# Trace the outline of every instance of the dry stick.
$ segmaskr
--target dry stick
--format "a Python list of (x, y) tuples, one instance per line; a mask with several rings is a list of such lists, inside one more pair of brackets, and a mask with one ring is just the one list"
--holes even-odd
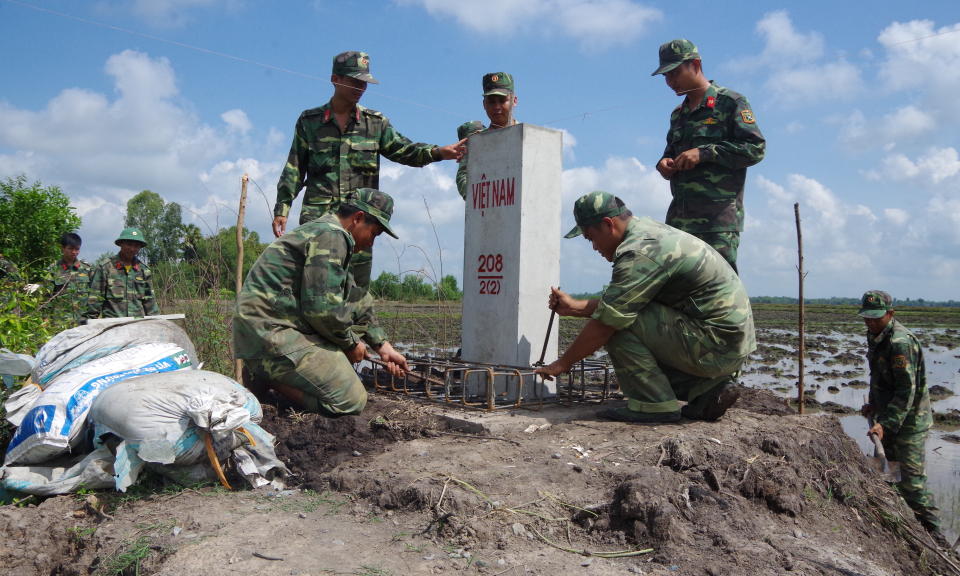
[(485, 440), (499, 440), (509, 442), (519, 446), (522, 445), (517, 441), (501, 437), (489, 436), (484, 436), (467, 434), (463, 434), (446, 432), (436, 431), (437, 434), (459, 437), (476, 439)]
[(800, 415), (804, 415), (804, 347), (805, 343), (804, 322), (804, 277), (801, 223), (799, 209), (799, 203), (794, 204), (797, 231), (799, 264), (798, 268), (799, 278), (799, 338), (798, 359), (799, 361), (798, 372), (799, 379), (798, 384), (799, 388), (798, 397), (798, 410)]
[[(243, 274), (244, 253), (243, 242), (243, 225), (247, 192), (248, 176), (245, 172), (242, 178), (241, 194), (238, 215), (236, 234), (238, 253), (236, 268), (235, 297), (239, 297), (242, 286)], [(235, 380), (242, 383), (242, 361), (239, 359), (235, 359)]]

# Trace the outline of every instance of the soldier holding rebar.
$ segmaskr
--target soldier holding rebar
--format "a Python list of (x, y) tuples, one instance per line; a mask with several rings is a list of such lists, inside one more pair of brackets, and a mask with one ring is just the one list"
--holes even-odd
[[(576, 339), (557, 361), (536, 371), (546, 377), (557, 377), (602, 347), (607, 350), (628, 406), (600, 412), (600, 416), (615, 420), (639, 423), (674, 422), (684, 417), (711, 421), (720, 418), (738, 397), (735, 378), (748, 355), (756, 349), (752, 312), (745, 288), (733, 269), (702, 240), (645, 216), (636, 218), (618, 198), (599, 190), (578, 199), (573, 210), (577, 225), (564, 237), (572, 238), (582, 234), (605, 259), (613, 263), (612, 279), (598, 300), (577, 301), (558, 289), (553, 289), (548, 304), (561, 316), (590, 318)], [(681, 410), (678, 400), (688, 401)]]
[[(517, 101), (513, 77), (504, 71), (485, 74), (482, 79), (483, 95), (483, 107), (490, 122), (489, 128), (485, 128), (481, 121), (472, 121), (462, 124), (458, 129), (458, 137), (462, 140), (474, 134), (502, 128), (516, 124), (513, 114)], [(456, 178), (457, 189), (460, 195), (466, 200), (467, 190), (467, 173), (468, 157), (466, 153), (460, 160)]]
[(760, 162), (765, 156), (765, 141), (756, 123), (756, 118), (746, 98), (738, 93), (718, 85), (704, 76), (697, 47), (689, 40), (679, 39), (661, 45), (659, 53), (660, 65), (652, 75), (663, 74), (668, 86), (685, 100), (672, 112), (666, 147), (656, 167), (662, 177), (670, 181), (673, 198), (666, 216), (666, 224), (694, 235), (716, 249), (737, 272), (737, 252), (744, 220), (743, 197), (747, 168)]
[[(295, 126), (293, 141), (286, 165), (277, 186), (277, 201), (274, 211), (273, 232), (277, 238), (285, 233), (287, 218), (293, 202), (302, 188), (306, 185), (299, 223), (303, 224), (337, 210), (348, 193), (360, 188), (379, 188), (380, 155), (400, 164), (421, 167), (436, 161), (461, 158), (465, 150), (462, 142), (442, 147), (430, 144), (414, 143), (397, 132), (382, 113), (358, 105), (369, 83), (379, 84), (370, 74), (369, 57), (366, 53), (350, 51), (334, 56), (331, 80), (335, 92), (327, 104), (302, 113)], [(366, 249), (353, 259), (351, 270), (359, 287), (369, 289), (372, 264), (372, 253)]]
[(895, 313), (891, 296), (884, 291), (872, 290), (864, 294), (858, 315), (863, 318), (867, 328), (868, 360), (871, 375), (869, 403), (862, 407), (861, 412), (866, 417), (875, 417), (875, 422), (868, 432), (868, 436), (876, 434), (882, 443), (888, 459), (899, 463), (900, 481), (897, 485), (898, 490), (925, 529), (944, 547), (947, 543), (941, 532), (938, 512), (927, 484), (925, 470), (925, 446), (933, 421), (922, 347), (918, 339), (894, 317)]
[(375, 349), (391, 374), (401, 376), (407, 369), (406, 359), (393, 349), (379, 325), (373, 307), (373, 298), (366, 290), (357, 286), (350, 271), (352, 261), (359, 254), (372, 248), (375, 238), (383, 232), (397, 238), (389, 223), (393, 210), (393, 199), (381, 191), (364, 188), (345, 196), (337, 211), (308, 222), (275, 240), (260, 256), (249, 271), (238, 296), (233, 319), (234, 358), (244, 360), (244, 385), (260, 397), (269, 388), (275, 389), (303, 409), (329, 417), (359, 414), (366, 404), (366, 392), (352, 365), (370, 357), (366, 345)]

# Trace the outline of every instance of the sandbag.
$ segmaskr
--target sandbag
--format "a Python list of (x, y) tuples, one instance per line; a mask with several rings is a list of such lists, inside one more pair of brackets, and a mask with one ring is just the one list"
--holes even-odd
[[(83, 440), (87, 422), (87, 412), (97, 396), (117, 383), (133, 377), (173, 371), (191, 367), (191, 361), (183, 349), (173, 343), (155, 343), (132, 347), (85, 364), (60, 375), (43, 391), (31, 406), (18, 408), (8, 419), (20, 420), (18, 428), (8, 447), (4, 464), (39, 464), (58, 456), (79, 445)], [(27, 385), (26, 392), (33, 392), (37, 387)]]
[(140, 377), (123, 382), (103, 392), (93, 403), (88, 416), (93, 432), (95, 446), (100, 446), (114, 437), (122, 440), (116, 448), (115, 476), (117, 489), (123, 491), (135, 481), (145, 465), (177, 482), (188, 483), (217, 478), (207, 451), (206, 442), (209, 437), (217, 462), (232, 459), (236, 469), (254, 488), (269, 484), (279, 489), (289, 472), (273, 451), (274, 438), (256, 424), (262, 417), (261, 406), (254, 396), (230, 378), (213, 372), (191, 370)]
[(156, 319), (138, 319), (130, 318), (108, 323), (98, 323), (81, 326), (60, 332), (45, 344), (38, 352), (35, 358), (35, 365), (31, 374), (33, 382), (43, 390), (60, 374), (68, 370), (131, 347), (151, 343), (172, 343), (184, 350), (194, 367), (200, 366), (194, 346), (185, 331), (171, 321)]
[(0, 504), (10, 502), (25, 495), (48, 496), (68, 494), (81, 488), (90, 489), (105, 489), (114, 487), (113, 467), (114, 455), (105, 447), (86, 454), (77, 454), (65, 455), (40, 465), (24, 466), (6, 466), (0, 469)]

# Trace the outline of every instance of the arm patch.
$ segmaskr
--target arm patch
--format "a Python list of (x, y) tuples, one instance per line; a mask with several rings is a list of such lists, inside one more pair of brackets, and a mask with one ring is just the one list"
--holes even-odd
[(903, 369), (907, 367), (907, 360), (905, 355), (899, 355), (894, 358), (894, 367)]

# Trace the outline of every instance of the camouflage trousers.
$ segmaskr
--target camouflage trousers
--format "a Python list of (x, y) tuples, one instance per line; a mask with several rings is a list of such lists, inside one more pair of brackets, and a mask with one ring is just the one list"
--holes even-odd
[(692, 233), (692, 235), (703, 241), (715, 249), (730, 265), (733, 269), (738, 274), (737, 262), (738, 248), (740, 241), (740, 233), (735, 231), (733, 232), (718, 232)]
[(939, 530), (939, 511), (934, 504), (932, 494), (927, 486), (925, 470), (925, 448), (929, 431), (909, 434), (902, 433), (894, 434), (885, 434), (882, 442), (888, 461), (899, 463), (901, 481), (896, 485), (902, 497), (915, 513), (919, 522), (930, 532)]
[(344, 353), (332, 344), (314, 346), (283, 356), (265, 359), (244, 359), (244, 365), (255, 379), (268, 382), (274, 381), (303, 391), (303, 399), (306, 410), (330, 417), (359, 414), (366, 405), (367, 394), (356, 372)]
[(628, 399), (628, 408), (633, 411), (649, 413), (675, 412), (679, 410), (678, 400), (691, 401), (726, 380), (734, 380), (745, 359), (737, 353), (725, 354), (718, 352), (724, 346), (702, 329), (698, 322), (682, 311), (652, 301), (641, 310), (633, 324), (624, 330), (617, 331), (605, 345), (622, 391)]
[[(372, 246), (371, 249), (365, 250), (354, 254), (350, 262), (349, 270), (353, 275), (357, 286), (365, 291), (369, 291), (372, 271)], [(325, 211), (318, 207), (304, 206), (301, 210), (299, 225), (321, 217), (330, 212), (333, 212), (339, 209), (339, 204), (336, 205), (330, 204), (329, 209)]]

